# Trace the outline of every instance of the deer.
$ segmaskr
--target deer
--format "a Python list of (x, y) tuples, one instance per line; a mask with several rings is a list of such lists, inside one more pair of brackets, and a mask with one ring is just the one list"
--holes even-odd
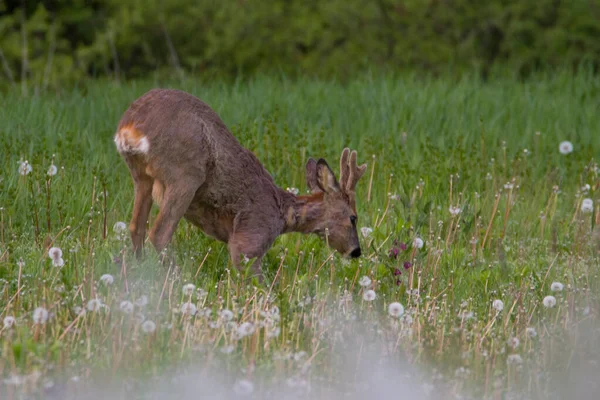
[(357, 166), (357, 152), (344, 147), (340, 160), (340, 177), (339, 182), (326, 160), (309, 158), (305, 166), (306, 184), (310, 193), (303, 195), (296, 195), (277, 186), (273, 178), (253, 153), (241, 145), (214, 110), (206, 103), (189, 93), (173, 89), (152, 89), (132, 102), (119, 121), (114, 139), (117, 150), (126, 163), (132, 178), (135, 193), (129, 229), (133, 250), (137, 259), (142, 257), (149, 215), (154, 201), (158, 207), (159, 212), (148, 234), (149, 239), (157, 252), (161, 253), (169, 244), (180, 220), (184, 218), (209, 236), (226, 244), (232, 264), (242, 270), (244, 260), (255, 259), (250, 266), (253, 276), (263, 279), (261, 261), (279, 235), (294, 232), (317, 235), (345, 258), (358, 258), (362, 254), (357, 230), (356, 185), (367, 168), (366, 164)]

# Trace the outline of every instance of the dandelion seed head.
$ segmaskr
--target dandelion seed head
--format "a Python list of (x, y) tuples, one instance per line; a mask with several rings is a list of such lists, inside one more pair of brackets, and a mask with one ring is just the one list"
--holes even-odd
[(421, 238), (417, 237), (418, 238), (415, 238), (413, 242), (413, 246), (418, 249), (421, 249), (423, 247), (424, 243), (424, 242)]
[(504, 304), (501, 299), (497, 299), (493, 301), (492, 306), (495, 310), (499, 312), (503, 310), (504, 306)]
[(372, 234), (373, 230), (372, 228), (368, 227), (362, 227), (361, 229), (361, 233), (364, 238), (367, 238)]
[(122, 234), (126, 232), (127, 228), (127, 225), (124, 223), (126, 222), (118, 221), (113, 225), (113, 229), (114, 233), (118, 234)]
[(559, 144), (559, 149), (560, 153), (565, 155), (571, 153), (573, 150), (573, 144), (569, 141), (564, 141)]
[(119, 307), (121, 311), (127, 314), (131, 314), (134, 310), (134, 304), (129, 301), (128, 301), (124, 300), (126, 301), (121, 301)]
[(101, 300), (97, 298), (96, 298), (88, 301), (87, 306), (88, 311), (95, 312), (99, 311), (102, 308), (103, 304)]
[(53, 164), (52, 163), (48, 169), (47, 174), (48, 176), (52, 176), (56, 175), (58, 170), (56, 166)]
[(58, 247), (53, 247), (48, 250), (48, 256), (53, 260), (61, 259), (63, 255), (63, 254), (62, 250)]
[(48, 311), (45, 308), (41, 307), (37, 307), (33, 312), (33, 320), (34, 324), (44, 324), (47, 322), (49, 315)]
[(57, 258), (59, 259), (52, 259), (52, 265), (55, 267), (60, 267), (64, 266), (64, 260), (61, 258)]
[(593, 200), (589, 198), (584, 198), (581, 205), (581, 211), (584, 213), (589, 213), (593, 212), (594, 206)]
[(5, 329), (9, 329), (13, 327), (16, 323), (16, 319), (12, 316), (6, 316), (3, 320), (3, 325)]
[(224, 309), (219, 312), (219, 314), (220, 318), (227, 322), (231, 321), (232, 320), (234, 316), (233, 312), (227, 309)]
[(141, 325), (141, 328), (143, 332), (148, 334), (153, 333), (156, 329), (156, 325), (153, 321), (149, 320), (145, 320)]
[(196, 288), (196, 287), (194, 284), (190, 283), (183, 285), (182, 291), (185, 296), (191, 296), (194, 292)]
[(100, 281), (104, 284), (108, 286), (108, 285), (112, 285), (114, 282), (114, 277), (110, 274), (104, 274), (100, 277)]
[(359, 280), (358, 282), (360, 286), (365, 287), (366, 287), (370, 286), (372, 282), (370, 278), (367, 276), (362, 276)]
[(507, 363), (510, 365), (521, 365), (523, 362), (522, 357), (518, 354), (512, 354), (507, 357)]
[(25, 162), (20, 162), (20, 165), (18, 170), (19, 174), (24, 176), (27, 175), (32, 172), (32, 166), (27, 162), (29, 161), (23, 161)]
[(266, 336), (269, 338), (274, 338), (279, 336), (281, 331), (280, 327), (276, 326), (266, 331)]
[(544, 307), (548, 308), (552, 308), (556, 306), (556, 298), (553, 296), (549, 296), (551, 295), (544, 297), (543, 302)]
[(550, 288), (552, 292), (560, 292), (564, 289), (564, 285), (562, 283), (558, 282), (553, 282)]
[(512, 349), (516, 349), (519, 345), (520, 344), (520, 340), (516, 337), (511, 337), (507, 342), (507, 343)]
[(197, 307), (192, 303), (188, 302), (182, 305), (180, 310), (182, 314), (187, 315), (195, 315), (197, 311)]
[(363, 295), (363, 300), (370, 302), (376, 299), (376, 292), (373, 290), (367, 290)]
[(135, 300), (135, 304), (140, 307), (143, 307), (147, 305), (148, 303), (148, 298), (146, 295), (142, 295), (137, 299)]
[(460, 214), (462, 210), (461, 209), (460, 207), (456, 206), (457, 207), (451, 206), (449, 207), (449, 211), (452, 216), (456, 216)]
[(535, 328), (531, 327), (527, 327), (529, 328), (526, 328), (526, 333), (529, 338), (535, 338), (537, 336), (537, 332)]
[(388, 309), (388, 314), (393, 317), (399, 317), (403, 315), (404, 313), (404, 306), (398, 302), (394, 302), (389, 304)]
[(237, 329), (237, 333), (240, 338), (242, 338), (253, 334), (255, 330), (255, 327), (253, 323), (249, 322), (243, 322)]

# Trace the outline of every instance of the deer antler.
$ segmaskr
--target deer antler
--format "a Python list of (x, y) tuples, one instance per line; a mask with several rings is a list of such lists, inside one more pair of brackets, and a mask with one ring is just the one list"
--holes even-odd
[(340, 163), (340, 185), (343, 191), (348, 194), (354, 192), (357, 183), (366, 170), (368, 164), (364, 164), (359, 167), (357, 164), (357, 152), (353, 151), (351, 152), (349, 148), (345, 148), (341, 156)]

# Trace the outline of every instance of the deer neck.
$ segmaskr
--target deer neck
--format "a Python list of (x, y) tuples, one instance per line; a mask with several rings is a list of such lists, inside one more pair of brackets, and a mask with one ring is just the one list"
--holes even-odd
[(325, 214), (323, 197), (323, 193), (317, 193), (312, 195), (300, 196), (291, 195), (286, 199), (285, 216), (285, 222), (284, 233), (297, 232), (308, 234), (317, 232), (319, 223), (323, 220)]

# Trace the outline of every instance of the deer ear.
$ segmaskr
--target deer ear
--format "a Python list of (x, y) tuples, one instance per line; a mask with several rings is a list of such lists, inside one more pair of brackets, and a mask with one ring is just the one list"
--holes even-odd
[(317, 179), (317, 183), (322, 191), (326, 193), (339, 192), (340, 188), (339, 184), (333, 172), (327, 163), (324, 159), (319, 159), (317, 163), (317, 173), (316, 175)]
[(312, 193), (322, 192), (322, 190), (319, 186), (317, 180), (317, 162), (313, 158), (309, 158), (306, 165), (306, 182), (307, 186)]

